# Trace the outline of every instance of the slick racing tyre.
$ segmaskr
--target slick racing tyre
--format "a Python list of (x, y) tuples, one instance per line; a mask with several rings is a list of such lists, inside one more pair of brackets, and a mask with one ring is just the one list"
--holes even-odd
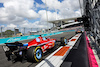
[(40, 62), (42, 60), (43, 54), (42, 50), (40, 46), (36, 47), (30, 47), (27, 51), (27, 60), (29, 61)]
[(61, 37), (60, 42), (61, 40), (61, 46), (63, 46), (67, 45), (67, 39), (65, 37)]

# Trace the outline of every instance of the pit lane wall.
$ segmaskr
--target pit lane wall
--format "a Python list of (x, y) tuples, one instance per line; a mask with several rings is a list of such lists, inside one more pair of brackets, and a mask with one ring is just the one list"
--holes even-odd
[[(31, 36), (26, 36), (14, 37), (6, 38), (0, 39), (0, 44), (8, 43), (18, 41), (26, 40), (31, 39), (33, 39), (40, 36), (38, 35), (29, 35)], [(49, 36), (59, 34), (63, 33), (61, 32), (53, 32), (55, 33), (43, 34), (42, 33), (43, 38), (45, 36)]]

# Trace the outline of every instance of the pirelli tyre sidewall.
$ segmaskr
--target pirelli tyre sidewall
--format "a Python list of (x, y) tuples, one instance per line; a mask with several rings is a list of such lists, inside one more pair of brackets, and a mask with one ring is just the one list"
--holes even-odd
[(67, 39), (65, 37), (61, 37), (60, 42), (61, 40), (61, 46), (63, 46), (67, 45)]
[(27, 51), (27, 57), (28, 61), (40, 62), (42, 60), (43, 54), (42, 50), (40, 46), (36, 47), (30, 47)]

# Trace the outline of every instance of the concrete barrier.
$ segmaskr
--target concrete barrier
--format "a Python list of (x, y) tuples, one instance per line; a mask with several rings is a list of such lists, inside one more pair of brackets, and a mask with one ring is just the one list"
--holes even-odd
[[(38, 35), (29, 35), (31, 36), (26, 36), (14, 37), (6, 38), (0, 39), (0, 44), (8, 43), (18, 41), (26, 40), (31, 39), (33, 39), (40, 36)], [(42, 35), (43, 37), (48, 36), (59, 34), (63, 33), (61, 32), (53, 32), (55, 33), (43, 34)]]

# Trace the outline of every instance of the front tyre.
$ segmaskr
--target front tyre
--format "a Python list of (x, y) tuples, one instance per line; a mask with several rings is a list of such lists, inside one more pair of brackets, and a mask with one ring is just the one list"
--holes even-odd
[(42, 50), (40, 46), (36, 47), (30, 47), (27, 51), (27, 58), (29, 61), (40, 62), (42, 60), (43, 54)]
[(61, 40), (61, 45), (63, 46), (67, 45), (67, 39), (65, 37), (61, 37), (60, 42)]

